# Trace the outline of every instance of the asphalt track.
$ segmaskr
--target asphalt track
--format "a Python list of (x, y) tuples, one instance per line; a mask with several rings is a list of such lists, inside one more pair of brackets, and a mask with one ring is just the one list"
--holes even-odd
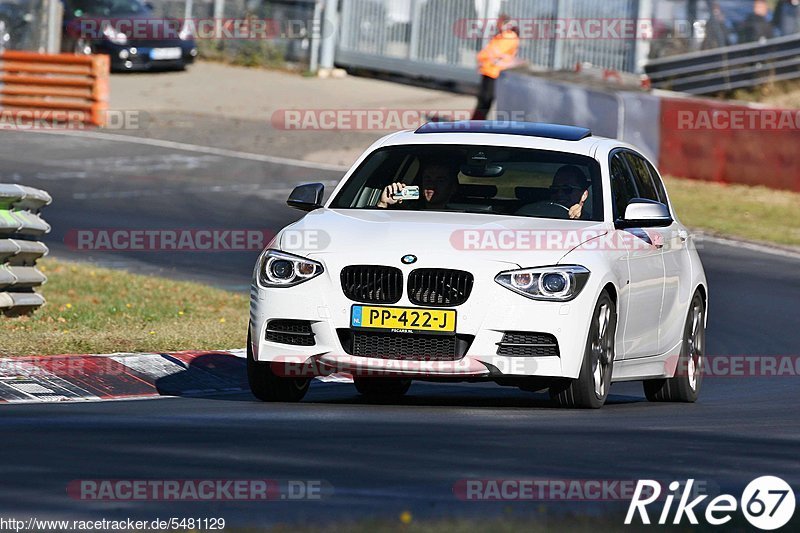
[[(800, 401), (800, 376), (706, 378), (700, 402), (692, 405), (649, 404), (637, 383), (615, 384), (608, 404), (601, 411), (574, 411), (551, 408), (543, 396), (491, 385), (413, 384), (408, 397), (396, 405), (366, 405), (349, 384), (316, 383), (300, 405), (266, 405), (247, 395), (202, 399), (183, 398), (79, 404), (9, 405), (1, 407), (0, 516), (92, 518), (223, 517), (232, 525), (350, 520), (366, 516), (395, 518), (404, 509), (419, 517), (495, 515), (506, 511), (507, 503), (461, 501), (453, 496), (453, 484), (465, 478), (528, 478), (622, 480), (649, 477), (665, 480), (694, 478), (735, 495), (753, 478), (768, 474), (781, 476), (796, 488), (800, 485), (798, 405)], [(252, 269), (255, 253), (153, 253), (83, 256), (62, 244), (66, 230), (77, 228), (278, 228), (299, 215), (283, 205), (291, 185), (304, 181), (337, 179), (337, 172), (157, 147), (47, 134), (2, 132), (0, 136), (0, 182), (19, 182), (49, 190), (56, 200), (44, 213), (54, 229), (49, 241), (56, 255), (84, 258), (143, 271), (206, 280), (231, 288), (245, 289)], [(708, 350), (711, 355), (798, 355), (800, 344), (800, 271), (797, 259), (707, 242), (701, 251), (711, 289)], [(181, 503), (167, 502), (80, 502), (66, 496), (68, 481), (89, 478), (326, 480), (335, 494), (317, 501)], [(572, 503), (583, 511), (620, 513), (615, 504)], [(538, 512), (539, 502), (514, 504), (519, 513)], [(565, 508), (561, 502), (544, 504), (554, 511)]]

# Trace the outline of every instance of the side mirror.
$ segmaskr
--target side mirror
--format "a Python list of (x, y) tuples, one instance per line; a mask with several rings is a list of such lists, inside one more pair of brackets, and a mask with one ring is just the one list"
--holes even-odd
[(639, 198), (634, 198), (629, 203), (625, 211), (624, 219), (619, 219), (615, 221), (615, 225), (618, 229), (656, 227), (665, 227), (671, 225), (673, 221), (668, 208), (665, 204), (656, 201)]
[(312, 211), (322, 207), (324, 191), (324, 185), (320, 183), (314, 183), (297, 186), (291, 193), (286, 203), (292, 207), (304, 211)]

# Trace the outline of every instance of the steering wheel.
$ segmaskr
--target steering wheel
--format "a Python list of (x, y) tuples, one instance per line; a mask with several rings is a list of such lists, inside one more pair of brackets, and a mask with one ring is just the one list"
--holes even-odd
[(524, 206), (515, 213), (518, 215), (522, 215), (564, 219), (569, 218), (569, 208), (561, 204), (550, 201), (542, 201)]
[(562, 209), (567, 212), (568, 215), (569, 211), (569, 208), (559, 203), (550, 201), (552, 202), (544, 202), (547, 204), (551, 206), (557, 207)]

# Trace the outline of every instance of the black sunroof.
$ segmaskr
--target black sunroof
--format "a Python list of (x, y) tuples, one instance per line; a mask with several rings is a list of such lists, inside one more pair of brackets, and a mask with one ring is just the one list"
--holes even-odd
[(457, 122), (431, 122), (424, 125), (414, 132), (418, 134), (447, 133), (489, 133), (515, 135), (546, 138), (570, 141), (578, 141), (591, 136), (591, 130), (581, 127), (556, 124), (527, 122), (501, 121), (459, 121)]

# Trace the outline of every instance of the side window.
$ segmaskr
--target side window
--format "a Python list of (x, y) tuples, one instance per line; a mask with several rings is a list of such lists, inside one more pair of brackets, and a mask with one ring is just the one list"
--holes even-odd
[(629, 170), (620, 152), (612, 156), (610, 163), (611, 188), (613, 204), (613, 215), (615, 220), (623, 217), (626, 208), (631, 199), (637, 196)]
[(655, 184), (657, 190), (661, 199), (661, 202), (667, 204), (667, 195), (662, 181), (656, 169), (649, 162), (645, 161)]
[(629, 152), (625, 152), (625, 157), (628, 162), (633, 173), (633, 175), (640, 197), (651, 200), (662, 201), (652, 176), (645, 160), (637, 155)]

